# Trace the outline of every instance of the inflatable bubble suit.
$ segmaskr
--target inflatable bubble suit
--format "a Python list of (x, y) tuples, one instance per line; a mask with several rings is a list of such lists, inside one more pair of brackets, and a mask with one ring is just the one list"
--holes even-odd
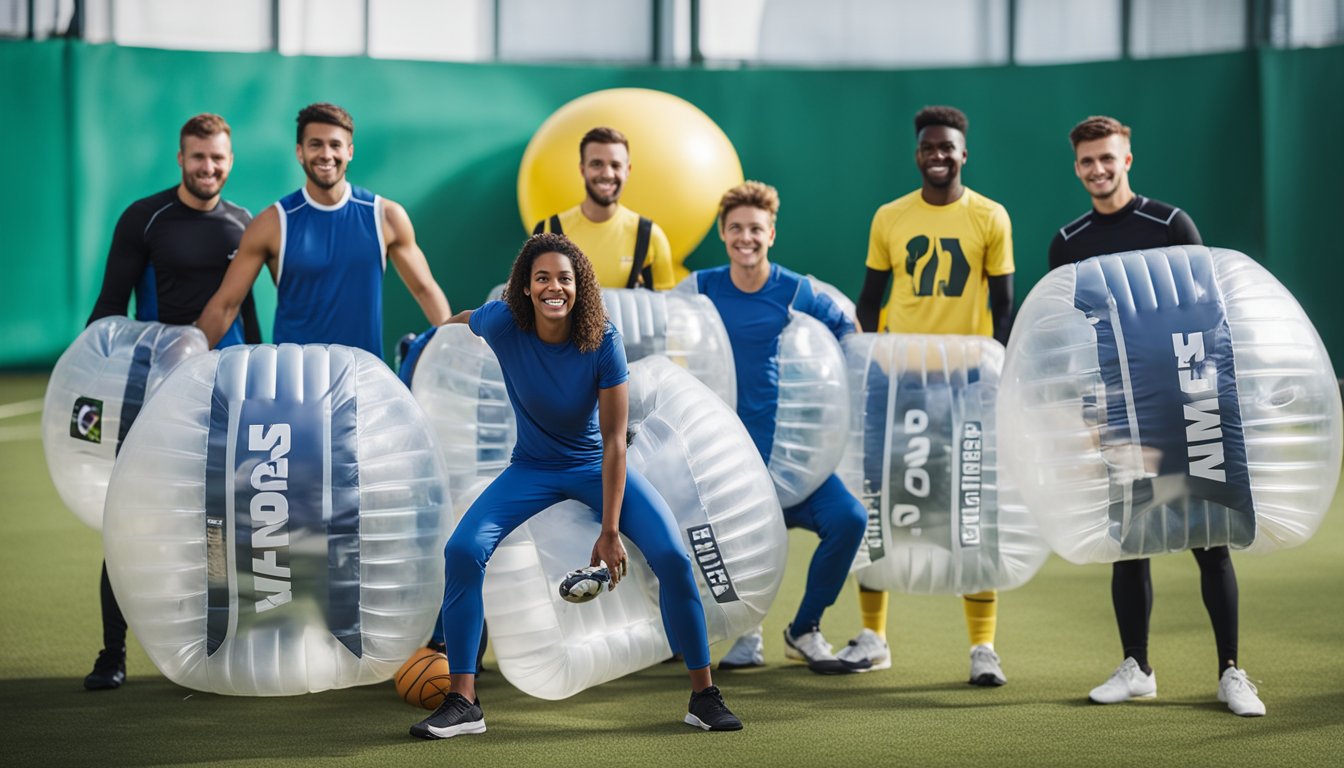
[[(630, 365), (630, 424), (635, 436), (627, 455), (629, 464), (643, 473), (669, 504), (693, 561), (711, 643), (734, 637), (760, 623), (781, 584), (788, 539), (768, 474), (746, 431), (723, 402), (685, 370), (661, 357), (650, 357)], [(599, 514), (572, 500), (551, 507), (526, 522), (501, 542), (486, 570), (483, 607), (501, 672), (512, 684), (534, 697), (563, 699), (585, 689), (647, 667), (671, 656), (659, 609), (656, 579), (635, 546), (626, 539), (630, 571), (617, 588), (583, 605), (565, 602), (558, 594), (558, 584), (569, 570), (587, 564), (600, 529)]]
[(780, 336), (778, 362), (778, 399), (775, 430), (768, 465), (782, 507), (787, 508), (803, 502), (835, 471), (846, 448), (850, 418), (850, 401), (844, 354), (830, 330), (819, 321), (806, 314), (795, 312)]
[(1341, 461), (1341, 408), (1337, 380), (1316, 330), (1288, 291), (1252, 259), (1235, 251), (1188, 246), (1102, 256), (1054, 270), (1032, 289), (1015, 323), (999, 404), (1006, 430), (1014, 436), (1014, 449), (1004, 457), (1055, 552), (1076, 563), (1105, 562), (1210, 546), (1266, 551), (1301, 544), (1315, 532), (1335, 492)]
[[(411, 390), (429, 417), (443, 449), (455, 509), (462, 513), (476, 494), (469, 492), (481, 480), (495, 477), (508, 465), (516, 438), (516, 426), (498, 361), (483, 339), (476, 336), (465, 323), (439, 327), (415, 364)], [(657, 293), (645, 290), (607, 289), (602, 292), (610, 318), (621, 332), (629, 362), (654, 354), (668, 355), (730, 403), (735, 402), (735, 369), (726, 330), (710, 300), (697, 294)]]
[(870, 517), (865, 553), (861, 550), (857, 575), (864, 587), (916, 593), (972, 593), (990, 589), (1009, 589), (1027, 583), (1050, 553), (1029, 513), (1008, 493), (999, 464), (998, 428), (995, 404), (1004, 357), (1003, 347), (991, 338), (976, 336), (883, 334), (866, 333), (848, 336), (844, 342), (854, 406), (851, 441), (839, 474), (851, 491), (866, 504)]
[(732, 408), (736, 402), (736, 379), (731, 345), (719, 314), (709, 299), (693, 291), (657, 292), (639, 289), (603, 289), (602, 296), (609, 318), (622, 335), (628, 362), (633, 362), (652, 355), (663, 355), (685, 368), (697, 379), (706, 385)]
[(451, 517), (439, 448), (420, 408), (384, 363), (366, 352), (338, 345), (236, 346), (187, 361), (174, 371), (141, 413), (122, 450), (108, 494), (104, 543), (108, 573), (128, 622), (158, 670), (175, 683), (197, 690), (236, 695), (290, 695), (385, 681), (429, 635), (440, 608), (443, 586), (442, 551)]
[[(665, 355), (684, 367), (718, 394), (728, 404), (736, 402), (736, 385), (731, 346), (721, 320), (711, 301), (696, 291), (692, 280), (686, 280), (669, 292), (655, 292), (639, 289), (603, 289), (602, 294), (609, 317), (622, 334), (628, 363), (655, 354)], [(490, 290), (487, 300), (501, 300), (505, 283)]]
[(423, 351), (415, 367), (411, 391), (427, 415), (442, 450), (454, 509), (461, 515), (477, 493), (469, 492), (481, 480), (494, 478), (508, 465), (516, 439), (516, 423), (497, 358), (484, 340), (474, 334), (465, 323), (440, 326)]
[(826, 296), (834, 302), (846, 318), (858, 328), (856, 306), (852, 300), (835, 286), (825, 282), (810, 274), (806, 276), (810, 283), (815, 294)]
[(107, 486), (118, 451), (138, 413), (162, 380), (181, 361), (209, 350), (205, 335), (195, 327), (135, 321), (123, 316), (108, 316), (89, 325), (60, 357), (49, 379), (42, 418), (42, 436), (48, 469), (61, 500), (87, 525), (101, 530)]

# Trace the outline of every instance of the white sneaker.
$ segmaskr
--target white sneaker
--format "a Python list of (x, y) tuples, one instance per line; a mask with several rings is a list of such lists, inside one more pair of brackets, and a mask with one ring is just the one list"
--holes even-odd
[(843, 674), (867, 670), (870, 665), (866, 660), (856, 663), (839, 660), (833, 653), (831, 644), (826, 641), (818, 628), (797, 637), (793, 636), (791, 624), (784, 632), (786, 658), (806, 662), (810, 670), (819, 674)]
[(733, 670), (760, 667), (764, 667), (762, 627), (758, 627), (740, 636), (730, 650), (721, 659), (718, 666), (719, 670)]
[(861, 664), (868, 661), (868, 668), (863, 668), (862, 673), (874, 673), (879, 670), (891, 670), (891, 651), (883, 637), (870, 629), (865, 628), (838, 653), (835, 657), (848, 664)]
[(1135, 698), (1154, 698), (1156, 694), (1156, 682), (1155, 673), (1145, 674), (1132, 657), (1127, 657), (1106, 682), (1089, 692), (1089, 701), (1100, 704), (1109, 704), (1122, 702)]
[(865, 628), (836, 655), (839, 660), (857, 665), (867, 660), (871, 664), (868, 668), (860, 670), (865, 672), (889, 669), (892, 663), (888, 644), (882, 636), (870, 629)]
[(1000, 660), (993, 648), (987, 645), (982, 644), (971, 647), (970, 655), (970, 671), (969, 684), (987, 687), (993, 687), (1002, 686), (1007, 682), (1000, 665)]
[(1230, 667), (1221, 675), (1217, 697), (1219, 701), (1228, 704), (1228, 708), (1235, 714), (1244, 717), (1263, 716), (1266, 712), (1265, 706), (1258, 696), (1258, 689), (1247, 677), (1244, 670)]

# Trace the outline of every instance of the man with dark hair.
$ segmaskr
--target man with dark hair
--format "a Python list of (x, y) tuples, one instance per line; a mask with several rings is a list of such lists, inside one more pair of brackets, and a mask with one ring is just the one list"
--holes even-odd
[(576, 243), (594, 265), (600, 285), (605, 288), (628, 288), (641, 287), (663, 290), (671, 289), (675, 284), (670, 244), (662, 229), (656, 223), (619, 204), (619, 199), (631, 170), (628, 139), (619, 131), (609, 127), (596, 127), (587, 132), (580, 142), (580, 169), (585, 185), (585, 197), (579, 205), (537, 222), (533, 234), (549, 231), (564, 234)]
[[(1131, 129), (1112, 117), (1092, 116), (1079, 123), (1070, 133), (1076, 175), (1092, 198), (1093, 208), (1059, 230), (1050, 246), (1049, 261), (1051, 269), (1099, 255), (1175, 245), (1202, 245), (1202, 239), (1192, 219), (1177, 207), (1133, 193), (1127, 176), (1133, 161), (1130, 143)], [(1108, 680), (1091, 691), (1088, 698), (1094, 703), (1108, 704), (1156, 696), (1156, 678), (1148, 659), (1148, 635), (1153, 596), (1149, 562), (1146, 558), (1114, 562), (1110, 593), (1122, 643), (1123, 661)], [(1200, 570), (1202, 598), (1214, 629), (1218, 658), (1219, 698), (1238, 716), (1264, 716), (1265, 708), (1256, 688), (1237, 665), (1239, 591), (1229, 549), (1223, 546), (1191, 550)]]
[[(960, 172), (968, 157), (966, 146), (967, 118), (960, 110), (945, 105), (921, 109), (914, 119), (917, 142), (915, 157), (922, 179), (921, 188), (879, 208), (872, 220), (865, 280), (857, 306), (857, 318), (862, 329), (905, 333), (985, 335), (1006, 344), (1012, 321), (1014, 264), (1010, 220), (1003, 206), (962, 185)], [(970, 684), (999, 687), (1006, 682), (994, 646), (997, 616), (997, 590), (962, 596), (971, 647)], [(886, 639), (887, 593), (859, 588), (863, 630), (837, 657), (848, 662), (870, 661), (872, 669), (889, 669), (891, 662)], [(882, 296), (891, 285), (884, 319), (880, 323)]]
[(1130, 145), (1131, 129), (1112, 117), (1092, 116), (1079, 123), (1069, 134), (1075, 155), (1074, 172), (1092, 197), (1093, 206), (1088, 212), (1061, 228), (1052, 241), (1049, 251), (1049, 269), (1097, 255), (1170, 245), (1201, 244), (1200, 235), (1192, 219), (1182, 210), (1163, 202), (1135, 194), (1130, 188), (1128, 173), (1133, 161)]
[[(205, 113), (191, 117), (180, 130), (178, 160), (182, 178), (178, 185), (132, 203), (119, 218), (108, 254), (102, 287), (87, 323), (109, 316), (126, 314), (132, 293), (136, 300), (136, 319), (182, 325), (191, 323), (221, 283), (252, 215), (247, 210), (220, 197), (233, 163), (230, 126), (218, 115)], [(116, 689), (124, 682), (126, 625), (103, 566), (100, 590), (104, 643), (92, 672), (83, 680), (86, 690)], [(241, 297), (239, 314), (217, 341), (217, 346), (260, 342), (259, 328), (250, 290)]]
[(277, 305), (273, 334), (275, 343), (337, 343), (358, 347), (382, 357), (382, 280), (389, 259), (432, 326), (443, 324), (451, 315), (449, 305), (416, 241), (411, 220), (401, 205), (347, 182), (346, 167), (353, 158), (353, 121), (347, 111), (333, 104), (317, 103), (304, 108), (298, 115), (296, 156), (307, 177), (305, 185), (261, 213), (247, 229), (222, 286), (199, 316), (198, 324), (213, 343), (231, 320), (264, 264), (277, 285)]

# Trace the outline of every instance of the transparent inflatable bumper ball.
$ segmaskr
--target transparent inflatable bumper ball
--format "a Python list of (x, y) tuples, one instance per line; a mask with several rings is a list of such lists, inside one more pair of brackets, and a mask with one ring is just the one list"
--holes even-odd
[(49, 379), (42, 418), (43, 446), (50, 475), (61, 499), (82, 522), (101, 530), (107, 487), (119, 449), (141, 409), (162, 380), (181, 361), (209, 351), (205, 335), (195, 327), (136, 321), (120, 315), (99, 319), (83, 331), (59, 359)]
[(426, 414), (443, 453), (454, 509), (461, 515), (475, 494), (470, 491), (481, 481), (494, 478), (508, 465), (516, 439), (516, 422), (497, 358), (483, 339), (477, 336), (464, 323), (441, 326), (425, 347), (414, 370), (411, 391)]
[(774, 434), (768, 465), (782, 507), (788, 508), (803, 502), (834, 473), (846, 448), (850, 418), (850, 398), (844, 353), (829, 329), (813, 317), (795, 312), (780, 337), (778, 359), (778, 399)]
[(638, 289), (604, 289), (602, 296), (609, 318), (621, 334), (628, 362), (634, 362), (655, 355), (662, 355), (681, 366), (712, 390), (731, 408), (736, 407), (736, 376), (732, 351), (726, 328), (712, 302), (707, 298), (693, 291), (656, 292)]
[(176, 368), (141, 412), (123, 447), (108, 493), (104, 537), (108, 573), (129, 624), (156, 666), (169, 680), (197, 690), (236, 695), (290, 695), (385, 681), (428, 636), (439, 611), (443, 586), (442, 550), (451, 516), (440, 453), (421, 409), (384, 363), (364, 351), (339, 346), (243, 346), (192, 358)]
[(1054, 270), (1033, 288), (1017, 316), (999, 406), (1016, 448), (1004, 457), (1056, 553), (1074, 562), (1108, 562), (1214, 545), (1263, 552), (1302, 544), (1315, 532), (1335, 492), (1341, 463), (1341, 407), (1337, 380), (1320, 337), (1296, 301), (1272, 275), (1245, 255), (1231, 250), (1186, 246), (1102, 256)]
[(865, 334), (847, 336), (845, 346), (854, 408), (850, 443), (839, 476), (869, 510), (869, 533), (857, 564), (859, 581), (868, 588), (930, 594), (972, 593), (990, 589), (1009, 589), (1027, 583), (1050, 553), (1032, 518), (1008, 489), (999, 460), (1008, 449), (999, 428), (995, 403), (1005, 351), (995, 340), (980, 336)]
[[(680, 367), (657, 355), (630, 365), (630, 424), (635, 436), (627, 452), (629, 465), (643, 473), (672, 509), (700, 589), (710, 643), (732, 638), (759, 624), (781, 585), (788, 538), (769, 475), (746, 432), (727, 405)], [(560, 699), (657, 663), (671, 655), (659, 608), (658, 583), (638, 549), (626, 539), (630, 569), (617, 588), (581, 605), (564, 601), (557, 588), (572, 568), (587, 562), (600, 529), (599, 513), (571, 500), (540, 512), (501, 542), (486, 570), (484, 601), (486, 619), (501, 671), (514, 686), (538, 698)]]

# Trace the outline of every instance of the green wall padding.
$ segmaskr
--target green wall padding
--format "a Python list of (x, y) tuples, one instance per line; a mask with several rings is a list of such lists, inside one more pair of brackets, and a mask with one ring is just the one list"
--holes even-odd
[[(233, 126), (236, 163), (225, 195), (255, 212), (303, 183), (294, 155), (294, 116), (303, 104), (335, 100), (353, 113), (357, 128), (350, 180), (406, 205), (436, 276), (456, 309), (473, 307), (500, 281), (524, 236), (516, 209), (515, 178), (523, 150), (534, 130), (561, 104), (595, 89), (630, 86), (658, 88), (690, 100), (720, 124), (739, 151), (746, 175), (778, 186), (783, 202), (773, 259), (858, 294), (870, 220), (876, 207), (918, 186), (911, 116), (926, 103), (960, 106), (971, 117), (965, 183), (1004, 204), (1013, 218), (1019, 302), (1045, 270), (1045, 252), (1056, 229), (1084, 212), (1091, 203), (1073, 175), (1067, 132), (1082, 116), (1112, 113), (1135, 128), (1133, 188), (1189, 210), (1208, 244), (1241, 249), (1268, 266), (1301, 299), (1337, 361), (1344, 358), (1344, 315), (1329, 300), (1339, 278), (1341, 249), (1329, 226), (1335, 179), (1344, 174), (1344, 149), (1333, 135), (1341, 123), (1344, 47), (1055, 66), (909, 71), (725, 70), (487, 65), (168, 51), (54, 41), (0, 43), (0, 88), (0, 167), (13, 199), (0, 209), (9, 300), (0, 304), (0, 367), (51, 363), (81, 328), (97, 293), (112, 227), (126, 204), (177, 182), (176, 131), (187, 117), (202, 110), (222, 113)], [(425, 322), (399, 280), (388, 277), (385, 324), (387, 343)], [(686, 263), (694, 269), (724, 263), (723, 247), (712, 233)], [(262, 279), (257, 290), (267, 334), (275, 291)]]
[(70, 235), (74, 225), (73, 207), (76, 203), (71, 187), (73, 152), (73, 127), (67, 111), (67, 47), (59, 44), (0, 44), (0, 182), (5, 190), (0, 208), (0, 259), (7, 291), (0, 303), (0, 366), (50, 362), (77, 334), (85, 318), (74, 318), (86, 296), (75, 289)]

